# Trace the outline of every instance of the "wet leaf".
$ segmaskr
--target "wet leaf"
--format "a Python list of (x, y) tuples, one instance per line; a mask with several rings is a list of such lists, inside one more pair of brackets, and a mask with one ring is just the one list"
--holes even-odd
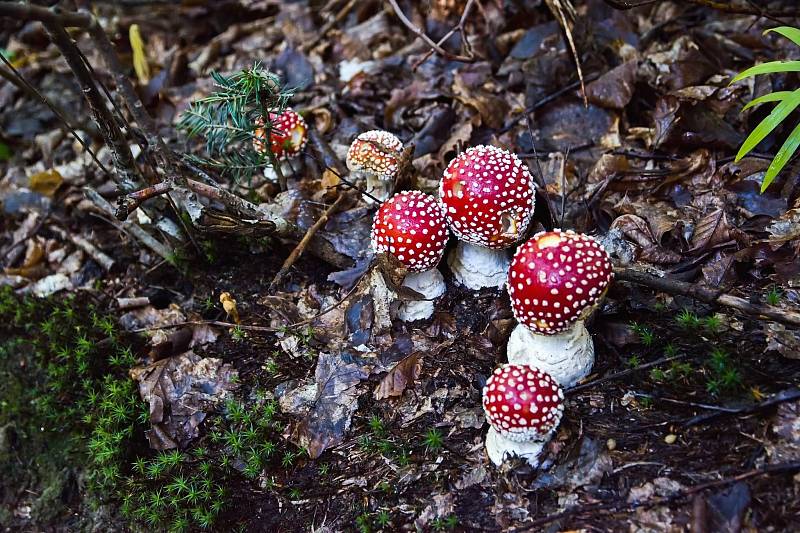
[(696, 253), (704, 251), (729, 242), (733, 240), (738, 240), (747, 241), (748, 239), (745, 233), (730, 225), (724, 210), (719, 209), (710, 213), (697, 222), (694, 233), (691, 240), (691, 249), (688, 251)]
[(631, 101), (634, 91), (634, 87), (636, 75), (636, 61), (630, 61), (618, 66), (606, 73), (596, 80), (588, 84), (586, 88), (587, 97), (590, 102), (603, 107), (614, 109), (622, 109)]
[(381, 400), (391, 397), (400, 396), (407, 387), (412, 386), (414, 381), (419, 377), (422, 367), (422, 352), (414, 352), (397, 363), (384, 377), (375, 389), (373, 394), (376, 400)]

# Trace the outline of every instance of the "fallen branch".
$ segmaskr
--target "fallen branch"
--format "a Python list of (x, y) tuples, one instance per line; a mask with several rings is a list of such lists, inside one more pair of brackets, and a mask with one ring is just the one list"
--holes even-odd
[(616, 280), (630, 282), (671, 294), (677, 294), (689, 297), (709, 304), (726, 306), (752, 316), (770, 319), (791, 326), (800, 327), (800, 313), (784, 309), (774, 306), (751, 302), (743, 298), (731, 295), (718, 290), (710, 289), (699, 285), (663, 277), (658, 277), (630, 268), (622, 268), (616, 267), (614, 271)]
[(409, 19), (406, 16), (395, 0), (389, 0), (389, 3), (397, 16), (405, 26), (426, 43), (431, 49), (444, 58), (452, 61), (469, 62), (474, 62), (475, 58), (471, 55), (468, 56), (452, 54), (431, 39), (422, 29), (418, 27)]
[(341, 193), (312, 226), (308, 228), (304, 236), (284, 262), (268, 288), (270, 292), (281, 283), (291, 268), (303, 253), (310, 243), (315, 234), (326, 225), (329, 219), (339, 208), (348, 195), (345, 193)]
[[(174, 252), (165, 245), (153, 237), (141, 227), (133, 222), (123, 221), (116, 221), (113, 226), (131, 235), (138, 240), (145, 246), (158, 255), (166, 261), (171, 262), (174, 258)], [(85, 187), (84, 192), (87, 198), (91, 201), (102, 211), (115, 218), (115, 210), (113, 206), (95, 190), (90, 187)]]

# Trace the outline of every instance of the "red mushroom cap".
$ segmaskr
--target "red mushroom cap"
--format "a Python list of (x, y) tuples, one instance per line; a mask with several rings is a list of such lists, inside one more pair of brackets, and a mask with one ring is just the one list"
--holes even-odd
[(476, 146), (468, 149), (450, 162), (441, 180), (439, 194), (450, 227), (458, 238), (472, 244), (490, 248), (505, 248), (517, 242), (527, 229), (533, 213), (535, 204), (535, 184), (526, 166), (513, 154), (503, 149), (491, 146)]
[(507, 284), (513, 312), (518, 321), (536, 333), (551, 335), (567, 330), (576, 322), (591, 313), (603, 297), (613, 277), (612, 265), (609, 256), (602, 246), (591, 237), (570, 231), (555, 230), (551, 232), (541, 232), (518, 248), (510, 266)]
[(394, 134), (381, 130), (372, 130), (360, 134), (352, 143), (347, 154), (346, 163), (349, 170), (354, 171), (361, 171), (374, 173), (384, 179), (392, 179), (397, 172), (401, 153), (403, 149), (403, 143)]
[[(271, 123), (270, 136), (270, 147), (276, 158), (284, 160), (297, 155), (304, 149), (307, 141), (307, 126), (302, 116), (290, 108), (286, 108), (281, 114), (269, 112), (269, 119)], [(264, 142), (266, 136), (263, 117), (257, 120), (257, 127), (254, 133), (254, 148), (261, 153), (267, 151)]]
[(419, 191), (405, 191), (395, 195), (381, 205), (375, 216), (371, 235), (372, 245), (376, 252), (388, 252), (397, 258), (410, 272), (423, 272), (434, 268), (442, 257), (448, 238), (448, 231), (440, 205), (436, 199)]
[(559, 423), (563, 414), (563, 391), (560, 386), (549, 374), (527, 365), (505, 364), (495, 370), (493, 375), (489, 377), (483, 390), (483, 405), (486, 416), (492, 427), (502, 436), (512, 441), (523, 442), (534, 440), (545, 435), (554, 429)]

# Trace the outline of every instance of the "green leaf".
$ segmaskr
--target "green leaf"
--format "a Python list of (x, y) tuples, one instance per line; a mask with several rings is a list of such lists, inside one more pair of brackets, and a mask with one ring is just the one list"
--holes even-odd
[(760, 97), (754, 99), (748, 103), (743, 107), (742, 111), (744, 111), (760, 104), (770, 102), (777, 102), (781, 101), (787, 97), (792, 94), (792, 91), (777, 91), (775, 92), (766, 94)]
[(781, 26), (764, 31), (764, 36), (768, 33), (774, 32), (779, 34), (785, 37), (793, 42), (800, 47), (800, 29), (788, 26)]
[(10, 159), (11, 158), (12, 152), (9, 146), (5, 144), (0, 142), (0, 161), (6, 161)]
[(761, 186), (761, 193), (765, 191), (795, 153), (800, 145), (800, 124), (798, 124), (788, 137), (774, 158), (767, 171)]
[(800, 89), (794, 91), (777, 105), (768, 116), (763, 119), (749, 135), (742, 145), (737, 155), (735, 160), (738, 161), (753, 149), (787, 117), (800, 103)]
[(737, 75), (731, 80), (730, 85), (745, 78), (757, 75), (784, 72), (800, 72), (800, 61), (775, 61), (771, 62), (763, 63), (747, 69)]

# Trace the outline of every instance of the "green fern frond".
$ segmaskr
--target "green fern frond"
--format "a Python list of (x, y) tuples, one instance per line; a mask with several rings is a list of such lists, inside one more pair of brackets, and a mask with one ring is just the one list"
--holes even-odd
[(800, 61), (773, 61), (771, 62), (763, 63), (749, 68), (735, 76), (730, 83), (732, 84), (743, 79), (754, 76), (764, 74), (769, 74), (785, 72), (800, 72)]
[(768, 29), (764, 31), (764, 35), (773, 32), (777, 33), (790, 40), (797, 45), (800, 46), (800, 29), (788, 26), (779, 27)]
[(800, 124), (798, 124), (788, 137), (778, 152), (768, 168), (761, 186), (762, 193), (766, 190), (795, 153), (800, 145)]
[(736, 161), (738, 161), (753, 149), (787, 117), (800, 103), (800, 89), (797, 89), (784, 99), (774, 108), (770, 114), (761, 121), (745, 140), (736, 156)]
[(792, 94), (792, 91), (778, 91), (766, 94), (760, 97), (754, 99), (745, 105), (742, 109), (742, 111), (752, 108), (763, 103), (778, 102), (782, 101), (787, 97)]

